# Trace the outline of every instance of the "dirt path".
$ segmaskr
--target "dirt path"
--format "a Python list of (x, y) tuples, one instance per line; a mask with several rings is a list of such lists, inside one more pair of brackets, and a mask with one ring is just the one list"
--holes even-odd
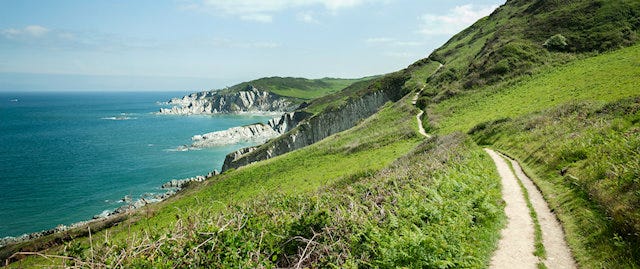
[[(419, 133), (425, 137), (429, 138), (431, 137), (426, 131), (423, 126), (422, 120), (422, 116), (424, 113), (423, 109), (422, 111), (421, 109), (420, 111), (416, 116), (419, 132)], [(421, 93), (424, 89), (424, 87), (419, 91), (418, 91), (412, 100), (412, 104), (415, 106)]]
[(533, 255), (534, 250), (534, 226), (529, 214), (529, 210), (516, 178), (503, 158), (495, 152), (489, 149), (485, 149), (495, 163), (502, 182), (502, 195), (503, 199), (506, 203), (505, 210), (508, 222), (506, 227), (502, 230), (498, 248), (494, 254), (490, 264), (490, 268), (530, 268), (534, 269), (537, 268), (538, 258)]
[[(507, 227), (502, 230), (498, 247), (491, 261), (490, 268), (537, 268), (537, 264), (542, 262), (549, 268), (576, 268), (576, 265), (567, 246), (562, 228), (547, 205), (541, 194), (530, 179), (523, 173), (518, 163), (503, 156), (489, 149), (485, 149), (495, 163), (502, 181), (502, 191), (503, 199), (506, 203), (505, 211), (508, 220)], [(543, 244), (547, 252), (547, 260), (542, 260), (534, 255), (534, 223), (531, 218), (525, 197), (519, 185), (518, 180), (522, 182), (527, 190), (532, 204), (537, 214), (542, 231), (543, 239)], [(511, 163), (516, 173), (514, 175), (506, 159)]]
[[(420, 111), (416, 116), (419, 132), (423, 137), (429, 138), (432, 136), (431, 135), (427, 133), (423, 126), (422, 117), (425, 112), (421, 109)], [(416, 105), (421, 93), (424, 91), (425, 87), (424, 85), (415, 95), (412, 100), (412, 103), (415, 107)], [(432, 75), (436, 73), (442, 68), (444, 67), (444, 65), (440, 63), (439, 64), (438, 68), (434, 71)]]

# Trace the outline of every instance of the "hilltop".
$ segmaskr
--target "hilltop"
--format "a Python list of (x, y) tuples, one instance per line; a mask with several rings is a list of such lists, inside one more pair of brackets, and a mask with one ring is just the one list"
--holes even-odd
[(173, 107), (160, 109), (159, 114), (176, 114), (180, 115), (203, 114), (234, 113), (250, 112), (255, 113), (287, 112), (295, 109), (309, 100), (334, 93), (354, 83), (367, 80), (372, 78), (350, 79), (339, 79), (333, 78), (313, 79), (285, 77), (269, 77), (241, 83), (224, 89), (198, 92), (179, 98), (173, 98), (167, 103)]
[[(482, 147), (490, 147), (519, 161), (562, 224), (571, 253), (580, 268), (640, 268), (640, 186), (638, 172), (640, 168), (640, 47), (637, 43), (640, 26), (640, 2), (628, 0), (600, 1), (540, 1), (509, 0), (490, 15), (461, 32), (429, 56), (397, 72), (346, 85), (342, 91), (315, 96), (288, 114), (295, 127), (261, 146), (234, 154), (237, 165), (203, 182), (191, 184), (170, 199), (129, 213), (118, 225), (96, 233), (94, 225), (88, 238), (86, 226), (75, 231), (78, 238), (51, 236), (35, 243), (12, 247), (26, 251), (39, 251), (45, 258), (27, 252), (13, 257), (15, 267), (57, 263), (90, 267), (340, 267), (487, 268), (500, 238), (500, 231), (507, 225), (498, 170)], [(543, 242), (536, 237), (535, 257), (543, 269), (547, 258)], [(301, 97), (306, 89), (277, 86), (277, 90)], [(433, 137), (420, 136), (416, 116), (423, 110), (422, 124)], [(280, 79), (271, 79), (274, 85), (283, 85)], [(411, 102), (418, 93), (417, 108)], [(247, 84), (228, 91), (240, 91)]]
[(371, 78), (350, 79), (330, 78), (312, 79), (289, 77), (266, 77), (242, 83), (223, 89), (222, 93), (234, 93), (244, 90), (248, 87), (254, 87), (260, 90), (270, 92), (281, 96), (295, 98), (305, 100), (309, 100), (321, 97), (333, 93), (337, 92), (356, 82), (371, 79)]

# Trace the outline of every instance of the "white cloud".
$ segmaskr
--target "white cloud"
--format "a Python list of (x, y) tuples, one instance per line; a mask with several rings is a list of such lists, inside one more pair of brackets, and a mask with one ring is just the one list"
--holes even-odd
[(320, 23), (315, 17), (313, 13), (311, 12), (301, 12), (296, 15), (298, 20), (307, 23), (311, 23), (316, 24)]
[(411, 41), (396, 41), (391, 44), (395, 46), (412, 47), (423, 46), (424, 44), (423, 42)]
[(21, 31), (13, 28), (9, 28), (2, 31), (2, 34), (7, 37), (10, 37), (18, 35), (22, 32)]
[(79, 51), (80, 50), (97, 50), (106, 51), (155, 48), (160, 45), (154, 40), (145, 39), (98, 32), (80, 31), (71, 32), (57, 29), (51, 29), (38, 25), (30, 25), (20, 28), (0, 29), (0, 44), (5, 43), (20, 46), (42, 49), (67, 50)]
[[(267, 16), (272, 16), (272, 14), (289, 9), (300, 8), (306, 8), (315, 6), (319, 6), (331, 12), (336, 12), (342, 9), (355, 7), (366, 3), (382, 1), (383, 0), (201, 0), (201, 2), (184, 4), (181, 8), (185, 10), (202, 10), (211, 11), (218, 14), (230, 15), (239, 17), (244, 20), (257, 16), (261, 16), (260, 19), (252, 21), (265, 22), (270, 22), (274, 18), (267, 19)], [(315, 18), (310, 14), (303, 14), (302, 17), (298, 17), (299, 20), (306, 22), (316, 22)]]
[(457, 6), (449, 11), (446, 15), (426, 14), (419, 17), (422, 25), (419, 32), (426, 35), (448, 35), (455, 34), (467, 27), (471, 25), (478, 20), (490, 14), (498, 7), (498, 5), (486, 6), (476, 6), (472, 4), (466, 4), (468, 5)]
[(215, 8), (229, 14), (257, 13), (274, 12), (297, 7), (301, 7), (319, 5), (329, 10), (335, 10), (353, 7), (360, 5), (366, 2), (370, 2), (373, 0), (204, 0), (202, 5)]
[(36, 25), (29, 25), (31, 26), (27, 26), (24, 28), (24, 32), (30, 35), (37, 37), (44, 35), (49, 32), (49, 29), (46, 28), (42, 26)]
[(383, 37), (376, 37), (372, 38), (369, 38), (365, 40), (366, 43), (371, 44), (389, 43), (394, 41), (394, 39), (393, 38)]
[(273, 21), (273, 17), (271, 15), (263, 14), (250, 14), (246, 15), (242, 15), (239, 17), (243, 20), (248, 21), (253, 21), (263, 23), (269, 23)]
[(281, 46), (279, 43), (267, 41), (262, 41), (242, 42), (224, 38), (219, 39), (215, 39), (210, 42), (206, 42), (216, 47), (229, 48), (254, 49), (270, 49), (277, 48)]
[(40, 37), (46, 35), (50, 30), (42, 26), (38, 25), (30, 25), (20, 29), (16, 29), (12, 28), (6, 29), (1, 32), (2, 34), (6, 38), (12, 39), (16, 38), (25, 37)]
[(407, 52), (390, 51), (383, 54), (390, 57), (401, 58), (416, 58), (417, 56), (411, 53)]
[(387, 46), (404, 47), (410, 47), (423, 46), (425, 42), (411, 41), (402, 41), (387, 37), (373, 37), (375, 38), (371, 38), (365, 39), (365, 43), (372, 45), (383, 45)]

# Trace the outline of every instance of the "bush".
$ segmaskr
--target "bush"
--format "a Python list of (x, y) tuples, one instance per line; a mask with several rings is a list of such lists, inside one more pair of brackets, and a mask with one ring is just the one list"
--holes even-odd
[(560, 34), (557, 34), (547, 39), (543, 46), (550, 50), (556, 50), (560, 51), (565, 49), (568, 45), (567, 40), (564, 36)]

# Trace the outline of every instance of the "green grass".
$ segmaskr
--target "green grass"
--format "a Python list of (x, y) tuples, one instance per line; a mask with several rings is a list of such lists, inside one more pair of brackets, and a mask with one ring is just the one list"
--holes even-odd
[(319, 87), (315, 89), (310, 90), (306, 90), (298, 88), (288, 87), (275, 87), (270, 90), (274, 93), (282, 96), (293, 97), (302, 99), (309, 100), (321, 97), (329, 94), (338, 92), (343, 89), (356, 82), (360, 81), (360, 79), (319, 79), (328, 84), (327, 87)]
[(574, 103), (506, 121), (486, 124), (475, 129), (473, 135), (480, 144), (490, 144), (505, 151), (521, 160), (549, 203), (564, 225), (569, 243), (580, 265), (586, 268), (640, 268), (640, 173), (640, 97), (610, 103), (594, 102)]
[(353, 99), (361, 98), (363, 96), (372, 92), (385, 91), (396, 101), (406, 94), (406, 88), (402, 86), (409, 78), (409, 74), (404, 70), (385, 75), (383, 76), (366, 78), (354, 83), (338, 92), (315, 99), (310, 102), (308, 107), (304, 108), (303, 111), (313, 114), (317, 114), (327, 110), (336, 110), (348, 103)]
[(356, 82), (370, 79), (371, 78), (351, 79), (325, 78), (319, 79), (312, 79), (285, 77), (268, 77), (238, 84), (223, 90), (223, 92), (234, 92), (246, 89), (249, 86), (253, 86), (261, 90), (271, 92), (286, 97), (290, 97), (307, 101), (338, 92)]
[(583, 100), (596, 100), (600, 102), (613, 101), (638, 94), (638, 79), (640, 75), (640, 46), (634, 46), (629, 48), (574, 62), (562, 67), (550, 69), (538, 75), (527, 78), (513, 86), (502, 85), (486, 89), (467, 92), (455, 98), (449, 99), (430, 107), (430, 114), (435, 122), (439, 133), (448, 133), (454, 131), (467, 131), (479, 123), (510, 117), (515, 117), (538, 111), (572, 101)]
[[(471, 268), (486, 267), (499, 237), (499, 231), (504, 224), (499, 179), (489, 157), (467, 137), (461, 134), (424, 141), (409, 153), (378, 171), (371, 170), (344, 177), (309, 192), (272, 192), (267, 195), (219, 207), (217, 203), (204, 199), (172, 213), (172, 223), (168, 229), (160, 231), (152, 227), (128, 234), (128, 239), (94, 235), (93, 245), (86, 241), (72, 244), (60, 254), (76, 257), (76, 261), (67, 261), (67, 265), (98, 265), (134, 267), (262, 267), (266, 268), (303, 266), (328, 268), (391, 267), (428, 268)], [(33, 265), (34, 259), (14, 266)]]
[[(586, 268), (632, 268), (639, 267), (640, 196), (637, 180), (640, 169), (638, 153), (637, 113), (627, 105), (615, 104), (623, 99), (640, 95), (638, 79), (640, 75), (640, 45), (630, 47), (575, 61), (559, 67), (543, 67), (537, 74), (468, 91), (461, 91), (438, 102), (433, 102), (428, 106), (429, 117), (436, 133), (445, 134), (457, 131), (473, 133), (479, 143), (490, 145), (522, 160), (532, 178), (544, 193), (546, 199), (565, 227), (569, 244), (579, 264)], [(616, 106), (626, 112), (596, 113), (599, 108), (605, 111), (613, 111)], [(576, 102), (587, 102), (586, 105), (575, 105)]]
[(439, 68), (441, 64), (438, 62), (426, 59), (409, 67), (408, 66), (408, 71), (411, 75), (409, 80), (406, 80), (405, 87), (413, 91), (418, 91), (427, 86), (427, 81), (435, 72)]

